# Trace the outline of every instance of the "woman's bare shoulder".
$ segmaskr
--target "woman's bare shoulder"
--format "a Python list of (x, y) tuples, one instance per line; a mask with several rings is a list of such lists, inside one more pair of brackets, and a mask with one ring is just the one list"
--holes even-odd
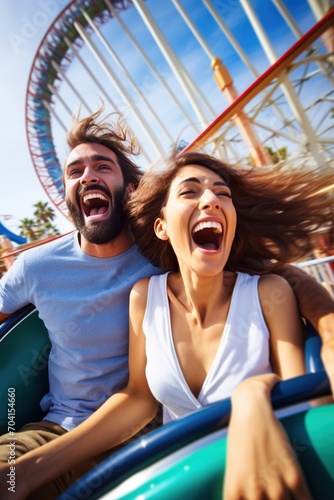
[(139, 307), (144, 308), (146, 307), (148, 288), (150, 278), (148, 277), (140, 280), (134, 284), (130, 293), (130, 308), (134, 306), (137, 308)]
[(274, 287), (281, 290), (287, 290), (291, 288), (289, 284), (286, 279), (279, 275), (275, 274), (269, 274), (264, 274), (260, 276), (259, 283), (259, 290), (267, 291), (273, 287)]

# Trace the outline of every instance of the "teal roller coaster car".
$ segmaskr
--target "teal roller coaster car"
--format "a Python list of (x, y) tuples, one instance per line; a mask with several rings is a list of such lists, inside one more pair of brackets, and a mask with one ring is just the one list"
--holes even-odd
[[(226, 439), (226, 431), (231, 407), (228, 399), (210, 405), (186, 417), (170, 423), (126, 446), (84, 476), (60, 496), (61, 500), (80, 499), (143, 499), (170, 500), (220, 499), (224, 478)], [(330, 385), (319, 356), (321, 341), (308, 326), (306, 348), (306, 363), (309, 374), (277, 384), (272, 393), (272, 403), (275, 410), (285, 414), (280, 417), (306, 476), (314, 500), (326, 500), (333, 497), (334, 487), (334, 403), (311, 408), (308, 402), (312, 399), (330, 394)], [(1, 363), (0, 396), (3, 402), (7, 400), (9, 390), (15, 390), (15, 418), (10, 422), (17, 430), (28, 421), (34, 421), (44, 418), (39, 402), (48, 390), (47, 362), (50, 346), (46, 329), (33, 306), (27, 306), (8, 318), (0, 327), (0, 351)], [(0, 433), (7, 432), (9, 423), (7, 407), (4, 403), (0, 409)]]

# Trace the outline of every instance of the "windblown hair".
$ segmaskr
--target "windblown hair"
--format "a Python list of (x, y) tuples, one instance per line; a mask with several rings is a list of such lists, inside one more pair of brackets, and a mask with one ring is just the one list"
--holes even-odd
[[(86, 117), (81, 119), (74, 117), (72, 125), (67, 135), (67, 143), (71, 151), (80, 144), (85, 143), (98, 143), (106, 147), (115, 153), (122, 171), (125, 183), (132, 183), (137, 188), (142, 175), (142, 171), (130, 158), (130, 156), (139, 154), (139, 148), (136, 146), (135, 139), (128, 134), (127, 128), (122, 117), (119, 113), (111, 113), (102, 120), (102, 114), (104, 107), (102, 106), (99, 110)], [(114, 118), (112, 123), (109, 121), (111, 117)]]
[(233, 245), (226, 265), (227, 269), (252, 273), (258, 273), (284, 263), (293, 262), (310, 255), (314, 248), (313, 236), (321, 229), (334, 227), (333, 193), (329, 194), (327, 187), (333, 184), (333, 172), (328, 171), (286, 170), (281, 167), (248, 169), (232, 166), (206, 154), (192, 152), (170, 157), (163, 169), (159, 171), (152, 169), (145, 173), (138, 187), (129, 200), (127, 206), (131, 230), (142, 253), (155, 265), (167, 271), (177, 271), (179, 267), (175, 253), (169, 242), (158, 239), (154, 232), (154, 221), (163, 215), (162, 210), (167, 202), (171, 183), (181, 168), (193, 165), (201, 166), (209, 169), (221, 176), (230, 187), (237, 216), (237, 226)]

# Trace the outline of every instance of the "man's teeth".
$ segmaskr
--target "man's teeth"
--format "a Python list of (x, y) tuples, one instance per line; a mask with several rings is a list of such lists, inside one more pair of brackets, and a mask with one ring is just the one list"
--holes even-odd
[(97, 198), (103, 200), (108, 201), (106, 197), (103, 194), (99, 193), (88, 193), (90, 194), (86, 194), (83, 198), (83, 202), (88, 205), (90, 204), (90, 200), (92, 199), (96, 199)]
[(206, 222), (201, 222), (197, 224), (193, 230), (193, 233), (200, 231), (206, 228), (213, 228), (215, 232), (219, 234), (222, 233), (222, 226), (219, 222), (213, 221), (204, 221)]

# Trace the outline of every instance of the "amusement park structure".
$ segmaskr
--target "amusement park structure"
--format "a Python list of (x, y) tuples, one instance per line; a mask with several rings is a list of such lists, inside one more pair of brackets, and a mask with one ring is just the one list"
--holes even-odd
[[(289, 169), (334, 169), (334, 8), (331, 0), (71, 0), (55, 19), (40, 43), (29, 74), (26, 98), (26, 131), (31, 158), (37, 175), (51, 202), (66, 216), (61, 167), (65, 137), (74, 113), (90, 114), (104, 104), (105, 112), (125, 115), (129, 128), (141, 145), (141, 162), (144, 169), (161, 161), (172, 150), (205, 151), (231, 163), (267, 169), (277, 164)], [(230, 398), (208, 405), (184, 417), (168, 423), (129, 444), (97, 465), (62, 494), (59, 499), (157, 499), (166, 498), (221, 499), (226, 463), (226, 436), (231, 404)], [(284, 428), (310, 488), (312, 499), (332, 498), (334, 483), (334, 447), (332, 390), (321, 357), (321, 340), (309, 323), (305, 328), (305, 375), (277, 383), (272, 392), (272, 405)], [(29, 422), (44, 418), (39, 402), (50, 389), (48, 376), (49, 334), (34, 304), (28, 304), (4, 320), (0, 326), (0, 352), (2, 363), (0, 393), (15, 401), (15, 424), (18, 429)], [(325, 287), (334, 300), (334, 248), (331, 254), (296, 263)], [(0, 277), (9, 269), (17, 255), (28, 248), (46, 243), (48, 238), (11, 248), (9, 240), (20, 243), (20, 239), (0, 222)], [(4, 405), (0, 409), (0, 432), (7, 432), (14, 417)], [(334, 188), (334, 183), (326, 189), (331, 202)], [(164, 18), (166, 5), (169, 10), (169, 23)], [(273, 460), (267, 466), (276, 474)], [(320, 396), (322, 405), (314, 403)]]
[[(51, 202), (67, 217), (67, 209), (64, 200), (61, 163), (66, 134), (75, 113), (80, 109), (80, 116), (97, 110), (104, 102), (105, 112), (122, 112), (141, 146), (141, 162), (144, 168), (161, 160), (173, 148), (188, 150), (200, 149), (230, 162), (265, 168), (277, 163), (287, 168), (333, 168), (334, 136), (334, 0), (167, 0), (160, 2), (149, 0), (71, 0), (56, 17), (41, 40), (33, 61), (28, 79), (25, 116), (28, 145), (36, 173)], [(322, 283), (328, 283), (329, 292), (334, 293), (332, 270), (327, 262), (306, 267)], [(4, 225), (0, 230), (3, 241), (0, 256), (8, 250), (8, 242), (20, 243), (18, 235), (9, 234)], [(11, 258), (15, 258), (25, 245), (13, 250)], [(333, 253), (333, 248), (325, 251), (326, 258)], [(323, 266), (329, 269), (323, 276)]]
[[(41, 41), (31, 68), (26, 95), (26, 130), (31, 157), (38, 177), (53, 204), (66, 214), (57, 134), (63, 142), (73, 114), (80, 106), (82, 114), (92, 112), (103, 102), (109, 112), (126, 112), (130, 129), (140, 141), (143, 158), (147, 165), (157, 162), (173, 147), (190, 149), (201, 148), (232, 163), (241, 162), (256, 166), (268, 166), (279, 161), (291, 168), (302, 165), (306, 168), (327, 167), (334, 150), (333, 72), (334, 62), (334, 10), (329, 0), (303, 0), (310, 20), (307, 27), (299, 25), (283, 0), (266, 0), (265, 5), (270, 5), (293, 42), (282, 52), (270, 35), (273, 19), (261, 20), (260, 2), (241, 0), (188, 2), (179, 0), (168, 0), (174, 9), (173, 23), (177, 23), (180, 45), (185, 34), (196, 49), (196, 60), (177, 55), (167, 26), (156, 20), (155, 2), (139, 0), (72, 0), (56, 18)], [(234, 25), (237, 18), (248, 25), (263, 61), (261, 69), (247, 52)], [(206, 32), (214, 32), (214, 37), (206, 36), (196, 23), (190, 4), (209, 24)], [(129, 12), (136, 17), (135, 29), (129, 29), (127, 22)], [(195, 65), (196, 74), (204, 77), (200, 80), (192, 72)], [(92, 96), (100, 98), (92, 105)], [(157, 54), (164, 61), (158, 63)]]

